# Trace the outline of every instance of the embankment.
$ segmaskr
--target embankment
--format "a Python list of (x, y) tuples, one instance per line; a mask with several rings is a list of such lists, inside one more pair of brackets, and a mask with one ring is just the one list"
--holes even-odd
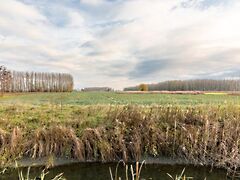
[(0, 154), (2, 166), (6, 166), (16, 160), (29, 157), (34, 159), (50, 157), (57, 157), (72, 158), (81, 161), (118, 161), (122, 159), (125, 161), (139, 160), (144, 158), (144, 156), (157, 157), (161, 156), (186, 159), (189, 163), (207, 165), (229, 169), (237, 169), (240, 165), (240, 135), (240, 107), (235, 105), (183, 107), (177, 106), (114, 106), (109, 105), (95, 106), (73, 106), (45, 105), (43, 106), (0, 106)]

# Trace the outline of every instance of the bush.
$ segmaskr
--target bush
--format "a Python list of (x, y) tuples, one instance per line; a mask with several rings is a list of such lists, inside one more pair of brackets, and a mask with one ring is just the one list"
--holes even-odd
[(148, 85), (146, 84), (140, 84), (139, 87), (139, 91), (148, 91)]

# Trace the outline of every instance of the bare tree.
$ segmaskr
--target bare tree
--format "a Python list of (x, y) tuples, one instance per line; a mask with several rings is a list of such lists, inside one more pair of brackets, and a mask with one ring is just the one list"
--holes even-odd
[(7, 92), (10, 91), (11, 85), (10, 87), (11, 76), (11, 72), (7, 70), (7, 68), (3, 66), (0, 66), (0, 88), (1, 94), (2, 96), (3, 92)]
[[(178, 80), (166, 81), (155, 84), (150, 84), (148, 85), (149, 91), (165, 91), (163, 90), (172, 91), (240, 91), (240, 79), (225, 79), (221, 80), (203, 79), (197, 79), (195, 80)], [(126, 91), (137, 91), (139, 86), (133, 86), (135, 87), (130, 87), (123, 89)]]
[(69, 92), (73, 90), (73, 78), (70, 74), (62, 73), (55, 73), (33, 72), (25, 72), (11, 71), (13, 72), (8, 71), (6, 67), (2, 66), (0, 66), (0, 89), (2, 93), (5, 92)]

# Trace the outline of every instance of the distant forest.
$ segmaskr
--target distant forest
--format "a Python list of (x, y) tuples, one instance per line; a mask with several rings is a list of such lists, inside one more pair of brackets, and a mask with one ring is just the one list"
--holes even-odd
[(62, 73), (57, 73), (35, 72), (25, 72), (11, 71), (7, 70), (7, 68), (3, 66), (0, 66), (0, 91), (3, 92), (69, 92), (73, 90), (73, 78), (70, 74)]
[[(199, 80), (178, 80), (166, 81), (155, 84), (146, 84), (147, 87), (148, 85), (148, 91), (240, 91), (240, 79), (236, 80), (219, 80), (201, 79), (203, 80), (197, 79)], [(140, 85), (138, 86), (124, 88), (124, 91), (136, 91), (140, 90)]]

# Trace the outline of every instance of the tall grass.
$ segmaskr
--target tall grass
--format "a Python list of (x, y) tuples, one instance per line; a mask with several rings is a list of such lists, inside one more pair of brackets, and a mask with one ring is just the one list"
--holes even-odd
[[(140, 180), (141, 178), (141, 174), (142, 168), (145, 162), (144, 160), (142, 163), (136, 162), (136, 166), (135, 171), (133, 165), (130, 165), (130, 175), (131, 173), (130, 179), (135, 180)], [(125, 179), (128, 180), (129, 180), (129, 167), (128, 165), (124, 163), (124, 161), (119, 161), (116, 167), (115, 171), (115, 175), (113, 177), (113, 174), (111, 168), (109, 168), (111, 180), (121, 180), (122, 178), (118, 176), (118, 169), (120, 162), (123, 162), (125, 168)]]
[[(17, 171), (18, 175), (18, 180), (41, 180), (50, 179), (49, 177), (46, 176), (50, 173), (45, 169), (41, 172), (39, 176), (33, 177), (32, 178), (31, 171), (31, 167), (29, 167), (28, 166), (27, 171), (28, 172), (24, 173), (22, 168), (19, 167), (17, 162), (15, 162), (15, 167), (13, 168)], [(63, 173), (61, 173), (52, 178), (51, 179), (52, 180), (67, 180), (63, 177)], [(8, 170), (8, 168), (4, 168), (3, 171), (0, 172), (1, 175), (4, 175)]]
[[(166, 156), (173, 158), (182, 158), (193, 164), (210, 165), (217, 167), (225, 168), (236, 171), (240, 165), (240, 148), (239, 144), (240, 124), (240, 106), (228, 105), (226, 106), (206, 106), (190, 107), (168, 106), (99, 106), (79, 107), (72, 112), (69, 119), (59, 120), (61, 116), (55, 115), (48, 120), (40, 119), (33, 119), (28, 123), (23, 119), (6, 121), (0, 118), (0, 147), (1, 159), (4, 163), (25, 157), (37, 158), (54, 156), (55, 157), (64, 157), (73, 158), (83, 161), (91, 160), (104, 161), (118, 161), (122, 159), (126, 162), (137, 161), (141, 160), (144, 156), (151, 156), (153, 157)], [(10, 109), (11, 113), (15, 113), (19, 116), (19, 110), (16, 106), (15, 109)], [(21, 112), (27, 119), (28, 112), (22, 109)]]
[(185, 174), (185, 168), (184, 168), (180, 175), (176, 175), (175, 177), (168, 173), (167, 174), (170, 178), (172, 180), (191, 180), (195, 178), (191, 177), (187, 177)]
[[(30, 168), (29, 166), (27, 173), (24, 175), (23, 171), (19, 170), (21, 171), (18, 171), (18, 180), (42, 180), (49, 179), (48, 177), (47, 179), (47, 176), (48, 172), (42, 171), (42, 172), (39, 177), (37, 177), (31, 178), (30, 175)], [(53, 178), (51, 178), (51, 180), (67, 180), (63, 177), (63, 173), (62, 173), (58, 175)]]
[[(129, 173), (129, 165), (125, 164), (124, 161), (119, 161), (116, 167), (114, 175), (111, 168), (109, 168), (110, 175), (110, 179), (113, 180), (120, 180), (124, 178), (120, 176), (119, 177), (118, 172), (119, 166), (121, 162), (123, 163), (125, 170), (125, 180), (139, 180), (143, 179), (141, 177), (142, 168), (145, 163), (145, 161), (144, 161), (140, 163), (137, 161), (134, 170), (134, 167), (131, 163), (130, 168), (130, 176)], [(190, 180), (194, 178), (192, 177), (187, 177), (185, 174), (185, 168), (184, 168), (180, 175), (177, 175), (174, 177), (170, 174), (167, 173), (167, 174), (171, 180)]]

